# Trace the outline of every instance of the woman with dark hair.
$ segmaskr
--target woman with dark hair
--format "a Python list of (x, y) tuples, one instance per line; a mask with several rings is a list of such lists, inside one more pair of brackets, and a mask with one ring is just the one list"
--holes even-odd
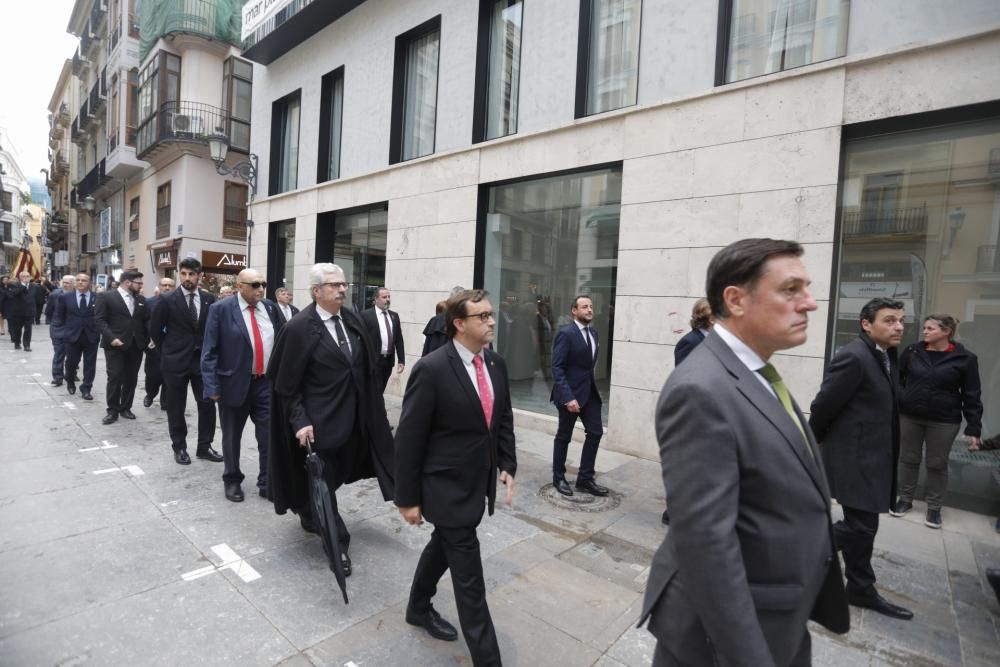
[[(979, 447), (981, 439), (982, 402), (977, 356), (955, 340), (960, 322), (948, 314), (936, 313), (927, 316), (924, 321), (922, 342), (909, 345), (900, 356), (900, 392), (899, 396), (900, 428), (900, 446), (899, 497), (891, 514), (899, 518), (911, 510), (922, 457), (925, 461), (927, 476), (927, 509), (925, 525), (936, 529), (941, 527), (941, 507), (947, 484), (949, 454), (964, 417), (966, 422), (965, 432), (971, 448)], [(926, 443), (926, 458), (922, 454)]]

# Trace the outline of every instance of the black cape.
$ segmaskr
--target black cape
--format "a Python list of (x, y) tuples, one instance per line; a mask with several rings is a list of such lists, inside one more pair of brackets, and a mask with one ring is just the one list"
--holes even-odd
[[(309, 505), (308, 480), (305, 465), (306, 449), (300, 446), (292, 430), (289, 418), (289, 398), (298, 393), (304, 371), (322, 337), (329, 335), (320, 319), (314, 315), (316, 306), (312, 304), (304, 308), (285, 325), (277, 336), (267, 372), (272, 388), (268, 469), (269, 475), (268, 497), (274, 503), (276, 514), (284, 514), (289, 510), (296, 511)], [(394, 450), (392, 433), (387, 418), (380, 383), (375, 381), (376, 368), (372, 344), (356, 313), (341, 309), (344, 324), (362, 339), (365, 366), (368, 370), (368, 381), (359, 402), (358, 418), (362, 440), (358, 445), (360, 450), (351, 458), (356, 463), (347, 476), (345, 484), (372, 477), (377, 478), (384, 499), (388, 501), (394, 498)]]

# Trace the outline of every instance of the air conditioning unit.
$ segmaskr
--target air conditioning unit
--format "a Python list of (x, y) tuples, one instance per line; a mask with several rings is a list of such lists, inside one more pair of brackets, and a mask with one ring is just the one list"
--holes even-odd
[(201, 117), (178, 113), (173, 115), (171, 121), (172, 132), (176, 135), (180, 135), (199, 136), (203, 134), (203, 125)]

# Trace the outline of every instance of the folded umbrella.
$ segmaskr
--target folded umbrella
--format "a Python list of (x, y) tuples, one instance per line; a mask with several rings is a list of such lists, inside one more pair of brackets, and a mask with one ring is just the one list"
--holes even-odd
[(323, 547), (328, 559), (330, 567), (341, 590), (345, 604), (349, 603), (346, 585), (346, 576), (343, 564), (335, 512), (336, 508), (336, 496), (331, 491), (323, 476), (325, 464), (313, 450), (311, 441), (307, 441), (308, 453), (305, 460), (305, 465), (308, 475), (312, 515), (317, 524)]

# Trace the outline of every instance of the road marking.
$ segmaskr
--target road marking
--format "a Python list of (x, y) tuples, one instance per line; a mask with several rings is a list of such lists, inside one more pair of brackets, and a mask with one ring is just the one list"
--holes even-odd
[(75, 403), (68, 401), (62, 403), (62, 405), (66, 408), (70, 410), (76, 410), (77, 408), (75, 404)]
[(31, 373), (29, 374), (19, 374), (15, 377), (21, 378), (28, 377), (40, 377), (42, 373)]
[(136, 465), (125, 465), (127, 466), (117, 467), (93, 471), (93, 474), (97, 475), (115, 472), (124, 472), (126, 475), (134, 477), (144, 475), (144, 471)]
[(97, 447), (93, 447), (78, 449), (79, 452), (87, 452), (100, 450), (104, 450), (113, 448), (117, 448), (119, 446), (110, 444), (107, 440), (102, 440), (102, 446)]
[(181, 574), (183, 581), (191, 581), (225, 569), (231, 570), (245, 582), (250, 582), (262, 577), (257, 571), (236, 554), (228, 545), (223, 543), (210, 548), (223, 562), (219, 566), (211, 565)]
[(161, 508), (162, 507), (168, 507), (178, 505), (180, 501), (178, 500), (172, 500), (174, 501), (169, 501), (164, 503), (160, 503)]

